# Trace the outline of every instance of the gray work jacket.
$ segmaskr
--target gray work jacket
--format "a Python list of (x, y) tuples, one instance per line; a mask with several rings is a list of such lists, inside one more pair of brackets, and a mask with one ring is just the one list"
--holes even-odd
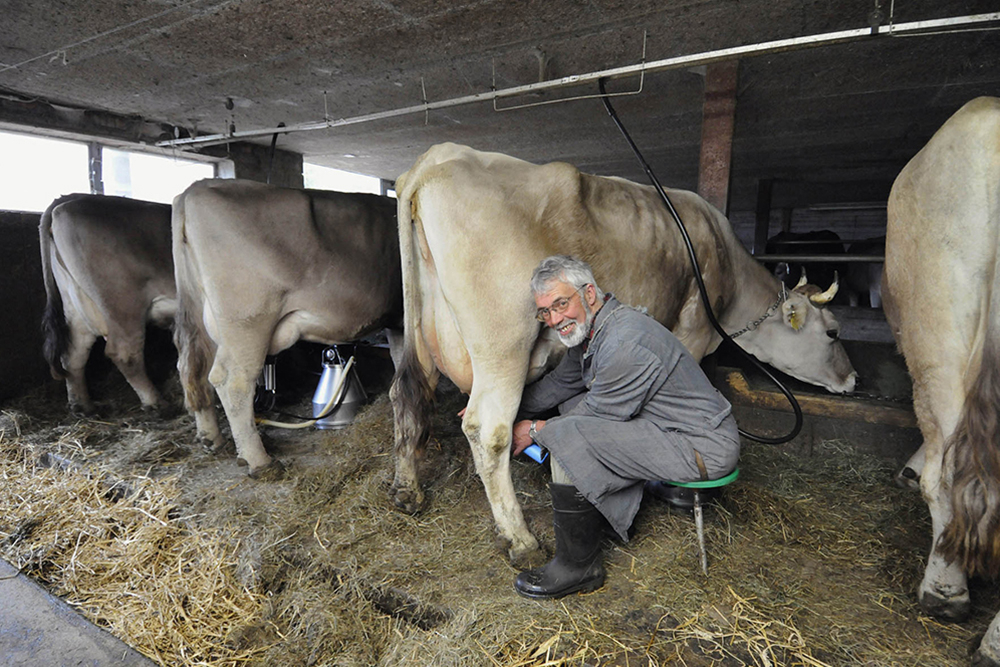
[(699, 451), (711, 480), (733, 471), (739, 457), (739, 436), (729, 403), (712, 385), (690, 353), (671, 332), (656, 321), (610, 296), (596, 315), (588, 341), (569, 350), (557, 367), (524, 390), (520, 412), (531, 416), (559, 406), (561, 414), (547, 421), (535, 440), (549, 450), (583, 495), (599, 508), (623, 539), (637, 512), (645, 480), (693, 481), (701, 478), (694, 451)]

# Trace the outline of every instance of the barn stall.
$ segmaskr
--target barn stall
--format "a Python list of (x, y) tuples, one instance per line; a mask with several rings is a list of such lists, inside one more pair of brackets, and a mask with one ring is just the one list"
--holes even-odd
[[(252, 483), (231, 456), (213, 456), (196, 445), (191, 418), (154, 419), (142, 413), (119, 375), (98, 363), (94, 380), (101, 417), (72, 419), (60, 387), (45, 382), (35, 325), (40, 315), (35, 216), (4, 213), (2, 326), (0, 447), (3, 463), (2, 557), (160, 664), (807, 665), (964, 664), (998, 604), (992, 583), (975, 581), (970, 621), (946, 625), (921, 614), (914, 597), (929, 547), (929, 521), (920, 494), (896, 487), (892, 478), (918, 442), (895, 355), (875, 313), (851, 309), (837, 315), (861, 331), (850, 351), (864, 383), (859, 397), (841, 401), (796, 385), (807, 411), (804, 433), (784, 447), (745, 443), (740, 478), (708, 513), (709, 578), (701, 576), (693, 522), (647, 498), (630, 544), (607, 543), (608, 584), (594, 594), (544, 604), (519, 599), (510, 588), (516, 571), (497, 550), (489, 509), (456, 416), (463, 398), (445, 382), (439, 392), (433, 439), (421, 465), (431, 504), (415, 518), (394, 511), (386, 496), (392, 476), (392, 427), (384, 356), (366, 379), (373, 400), (343, 432), (265, 430), (265, 444), (290, 467), (285, 481)], [(414, 7), (365, 2), (343, 12), (306, 3), (293, 8), (206, 1), (151, 7), (111, 2), (101, 11), (51, 17), (45, 2), (13, 12), (11, 43), (0, 46), (0, 118), (3, 128), (220, 162), (216, 174), (302, 186), (302, 160), (380, 176), (387, 186), (432, 142), (458, 141), (536, 161), (565, 160), (591, 172), (644, 178), (595, 100), (547, 104), (622, 65), (620, 106), (664, 184), (697, 190), (727, 212), (744, 244), (759, 251), (772, 231), (834, 228), (848, 241), (884, 232), (884, 201), (896, 172), (953, 110), (976, 94), (996, 94), (996, 9), (988, 2), (844, 3), (835, 11), (821, 3), (699, 3), (636, 7), (471, 3)], [(790, 422), (772, 389), (725, 357), (708, 369), (733, 400), (743, 427), (779, 431)], [(533, 531), (552, 549), (545, 469), (525, 459), (514, 464), (515, 485)], [(181, 402), (169, 350), (161, 349), (160, 382), (175, 405)], [(309, 413), (309, 381), (287, 398), (289, 411)]]
[[(823, 417), (807, 417), (806, 434), (784, 447), (744, 443), (740, 477), (707, 512), (708, 578), (701, 574), (694, 521), (647, 496), (630, 543), (606, 542), (608, 582), (600, 591), (547, 603), (524, 600), (512, 592), (515, 570), (495, 546), (492, 517), (456, 415), (465, 398), (451, 386), (440, 387), (432, 441), (421, 463), (430, 502), (428, 510), (413, 517), (393, 510), (386, 494), (392, 479), (392, 421), (386, 360), (374, 354), (360, 363), (372, 399), (345, 430), (265, 431), (267, 446), (289, 466), (286, 480), (270, 483), (252, 482), (231, 456), (219, 458), (194, 445), (193, 421), (186, 415), (163, 421), (143, 415), (128, 387), (107, 364), (95, 383), (101, 418), (77, 419), (64, 416), (59, 390), (43, 387), (5, 406), (2, 419), (2, 556), (159, 664), (474, 665), (872, 665), (959, 664), (988, 621), (997, 596), (981, 590), (970, 622), (944, 625), (921, 613), (914, 598), (928, 544), (928, 516), (919, 494), (891, 483), (900, 461), (880, 454), (870, 439), (892, 437), (875, 427), (853, 429), (854, 437), (823, 437)], [(526, 459), (513, 465), (514, 483), (532, 529), (551, 551), (552, 537), (544, 467)], [(308, 391), (305, 399), (283, 409), (309, 413)], [(172, 400), (180, 400), (175, 376), (165, 381)]]

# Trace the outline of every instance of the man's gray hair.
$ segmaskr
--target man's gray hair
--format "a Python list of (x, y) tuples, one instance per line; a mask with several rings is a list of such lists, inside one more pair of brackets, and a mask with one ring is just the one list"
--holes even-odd
[(600, 287), (596, 284), (591, 267), (584, 261), (565, 255), (555, 255), (543, 259), (533, 272), (530, 285), (533, 293), (539, 295), (547, 293), (550, 289), (553, 282), (562, 281), (578, 289), (588, 284), (593, 284), (598, 301), (603, 300), (604, 294)]

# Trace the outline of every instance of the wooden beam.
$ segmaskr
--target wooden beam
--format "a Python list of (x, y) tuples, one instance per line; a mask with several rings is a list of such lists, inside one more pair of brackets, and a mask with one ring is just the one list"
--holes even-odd
[[(867, 399), (861, 399), (844, 396), (797, 395), (797, 399), (804, 415), (816, 416), (909, 428), (917, 428), (915, 416), (912, 410), (883, 404)], [(791, 412), (791, 408), (785, 396), (777, 391), (753, 390), (740, 370), (731, 370), (725, 374), (725, 381), (722, 392), (733, 405), (785, 412)]]
[(735, 118), (737, 77), (739, 64), (738, 59), (708, 64), (705, 77), (698, 194), (727, 215), (731, 168), (732, 146)]

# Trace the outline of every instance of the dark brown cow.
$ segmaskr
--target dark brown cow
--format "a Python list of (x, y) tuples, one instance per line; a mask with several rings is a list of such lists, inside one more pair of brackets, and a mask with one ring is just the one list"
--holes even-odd
[[(895, 181), (889, 199), (883, 283), (883, 307), (913, 381), (914, 410), (924, 440), (919, 452), (908, 463), (928, 504), (932, 521), (932, 545), (919, 594), (920, 605), (929, 613), (949, 619), (964, 619), (971, 607), (967, 577), (971, 575), (1000, 575), (1000, 313), (1000, 98), (984, 97), (971, 101), (956, 112), (906, 166)], [(973, 664), (1000, 665), (1000, 615), (996, 616), (983, 637)]]
[(281, 465), (266, 453), (255, 424), (252, 404), (255, 384), (268, 354), (277, 354), (300, 339), (327, 344), (350, 342), (385, 327), (390, 329), (390, 347), (401, 341), (402, 301), (395, 203), (391, 198), (372, 195), (288, 189), (242, 180), (201, 180), (173, 200), (173, 253), (178, 294), (178, 312), (175, 336), (186, 405), (195, 416), (200, 436), (211, 441), (217, 450), (224, 444), (217, 422), (210, 383), (215, 387), (229, 420), (239, 457), (248, 464), (251, 477), (280, 475)]
[(55, 200), (42, 215), (39, 229), (43, 277), (47, 298), (43, 320), (44, 352), (55, 379), (66, 379), (69, 406), (74, 410), (88, 413), (94, 410), (83, 373), (93, 344), (98, 336), (106, 338), (106, 352), (138, 395), (144, 408), (160, 408), (161, 398), (146, 372), (143, 355), (147, 322), (167, 327), (172, 324), (176, 306), (170, 235), (170, 206), (125, 198), (75, 193)]

